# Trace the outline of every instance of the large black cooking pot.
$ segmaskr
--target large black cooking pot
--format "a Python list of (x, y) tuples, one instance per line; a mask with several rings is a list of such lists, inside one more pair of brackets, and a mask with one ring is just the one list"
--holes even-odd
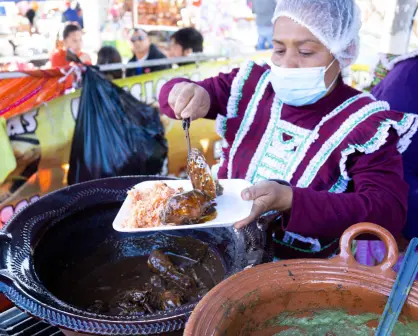
[[(30, 314), (62, 328), (83, 333), (102, 335), (147, 335), (179, 330), (183, 328), (196, 303), (185, 305), (179, 308), (144, 316), (114, 316), (89, 312), (82, 304), (95, 289), (87, 290), (86, 278), (97, 268), (108, 268), (104, 281), (110, 279), (120, 272), (129, 274), (129, 270), (119, 268), (122, 263), (133, 258), (145, 258), (154, 248), (163, 248), (193, 259), (203, 241), (209, 245), (211, 253), (218, 257), (212, 262), (214, 284), (247, 267), (262, 262), (265, 235), (254, 227), (239, 233), (230, 228), (217, 228), (206, 230), (181, 230), (168, 233), (127, 234), (113, 231), (112, 223), (129, 189), (141, 181), (162, 179), (158, 177), (123, 177), (88, 182), (68, 187), (50, 194), (33, 203), (16, 215), (12, 219), (3, 229), (0, 235), (0, 290), (18, 307)], [(127, 268), (132, 267), (132, 263), (127, 263)], [(112, 268), (112, 264), (117, 264), (118, 268)]]

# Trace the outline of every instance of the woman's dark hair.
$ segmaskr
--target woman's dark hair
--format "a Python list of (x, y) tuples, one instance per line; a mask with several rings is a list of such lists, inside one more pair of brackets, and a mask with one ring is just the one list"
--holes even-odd
[(71, 23), (71, 24), (66, 25), (63, 31), (63, 38), (64, 40), (69, 37), (70, 34), (74, 32), (81, 31), (82, 31), (81, 27), (79, 25)]
[[(102, 65), (116, 63), (122, 63), (122, 58), (120, 54), (117, 49), (111, 46), (104, 46), (99, 50), (98, 54), (97, 65)], [(109, 71), (104, 71), (103, 73), (110, 79), (119, 79), (123, 77), (123, 75), (122, 70), (113, 70)]]
[(191, 49), (195, 53), (203, 51), (203, 44), (204, 40), (202, 35), (199, 31), (192, 27), (187, 27), (189, 28), (184, 28), (179, 30), (172, 35), (171, 38), (176, 43), (181, 46), (183, 50)]

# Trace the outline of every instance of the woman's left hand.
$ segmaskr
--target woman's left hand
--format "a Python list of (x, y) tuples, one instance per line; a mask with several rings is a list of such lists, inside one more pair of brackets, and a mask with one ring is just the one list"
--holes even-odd
[(264, 213), (274, 210), (282, 212), (288, 211), (292, 208), (293, 192), (292, 188), (273, 181), (264, 181), (244, 190), (241, 195), (243, 200), (249, 201), (253, 200), (254, 202), (251, 213), (248, 218), (234, 224), (236, 229), (241, 229), (258, 219)]

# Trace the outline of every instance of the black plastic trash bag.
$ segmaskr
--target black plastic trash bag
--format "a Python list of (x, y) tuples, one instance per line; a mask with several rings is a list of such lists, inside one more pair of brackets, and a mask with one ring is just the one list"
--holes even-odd
[(106, 79), (99, 71), (89, 66), (83, 76), (83, 84), (77, 120), (72, 145), (68, 178), (69, 185), (95, 179), (118, 176), (135, 175), (151, 175), (160, 174), (167, 156), (168, 148), (158, 110), (139, 101), (126, 91)]

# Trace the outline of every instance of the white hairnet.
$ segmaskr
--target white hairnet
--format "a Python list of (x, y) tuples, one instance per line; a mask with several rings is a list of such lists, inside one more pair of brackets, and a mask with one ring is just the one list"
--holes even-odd
[(305, 27), (325, 45), (339, 62), (342, 69), (354, 63), (358, 55), (359, 45), (359, 33), (361, 26), (360, 10), (353, 0), (278, 0), (275, 12), (272, 20), (273, 25), (278, 18), (283, 16), (288, 17)]

